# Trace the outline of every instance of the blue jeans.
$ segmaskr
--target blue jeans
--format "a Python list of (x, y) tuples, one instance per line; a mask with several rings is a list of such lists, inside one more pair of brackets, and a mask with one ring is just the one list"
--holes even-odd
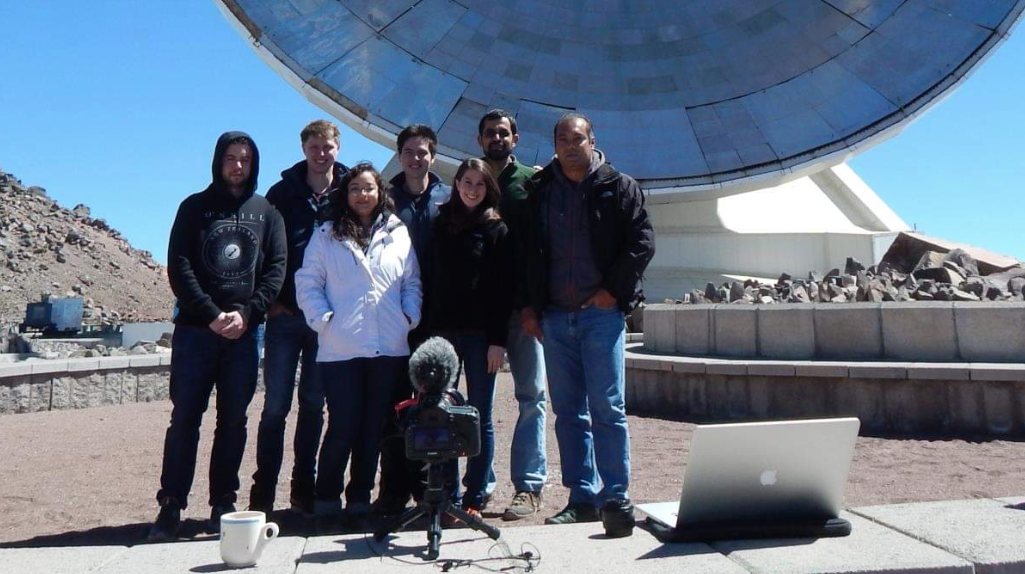
[(301, 355), (302, 367), (298, 385), (298, 414), (293, 445), (295, 455), (292, 473), (292, 492), (312, 497), (316, 472), (316, 457), (323, 425), (324, 393), (320, 380), (316, 375), (317, 334), (307, 326), (302, 316), (283, 313), (267, 320), (264, 368), (265, 401), (259, 424), (256, 453), (257, 469), (253, 476), (255, 496), (261, 497), (262, 501), (272, 505), (283, 457), (286, 417), (291, 409), (297, 369)]
[(545, 418), (547, 399), (545, 385), (546, 374), (542, 344), (523, 331), (518, 313), (514, 313), (510, 321), (507, 345), (507, 354), (514, 382), (514, 391), (519, 407), (519, 412), (512, 440), (510, 459), (511, 478), (516, 491), (540, 492), (547, 478)]
[(359, 358), (343, 361), (319, 363), (317, 372), (325, 392), (328, 409), (328, 426), (320, 451), (319, 470), (316, 482), (315, 512), (323, 514), (335, 514), (341, 510), (340, 498), (343, 488), (345, 471), (351, 454), (350, 480), (345, 492), (347, 504), (369, 504), (376, 471), (380, 442), (394, 386), (407, 362), (407, 357), (380, 356), (371, 358)]
[(630, 469), (629, 435), (624, 400), (625, 376), (624, 346), (625, 340), (624, 315), (617, 309), (605, 310), (593, 307), (571, 311), (550, 308), (543, 314), (544, 350), (553, 410), (556, 416), (555, 429), (559, 447), (564, 485), (570, 489), (570, 503), (588, 503), (600, 506), (605, 500), (627, 498)]
[(172, 361), (170, 379), (170, 396), (173, 406), (170, 423), (165, 438), (161, 477), (157, 500), (161, 503), (174, 502), (184, 509), (187, 505), (196, 466), (200, 426), (212, 392), (216, 386), (216, 424), (209, 472), (210, 484), (210, 505), (235, 503), (239, 486), (238, 474), (246, 443), (247, 409), (255, 391), (258, 373), (258, 355), (254, 325), (237, 340), (229, 340), (214, 333), (209, 328), (178, 325), (172, 335)]
[(468, 459), (462, 483), (466, 490), (462, 496), (462, 507), (482, 509), (488, 480), (493, 475), (494, 443), (494, 428), (492, 418), (495, 393), (496, 374), (487, 372), (487, 357), (488, 343), (483, 333), (459, 333), (447, 332), (440, 334), (451, 342), (463, 365), (463, 370), (467, 383), (467, 403), (477, 409), (480, 415), (481, 449), (479, 454)]

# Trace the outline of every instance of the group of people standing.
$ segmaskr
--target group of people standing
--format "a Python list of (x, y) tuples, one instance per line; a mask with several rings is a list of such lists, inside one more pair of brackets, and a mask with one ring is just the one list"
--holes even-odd
[[(171, 233), (167, 270), (178, 304), (173, 337), (170, 391), (173, 407), (165, 441), (158, 514), (148, 538), (159, 541), (176, 536), (195, 473), (200, 423), (215, 387), (217, 418), (210, 468), (210, 528), (216, 531), (221, 515), (235, 510), (249, 405), (255, 391), (259, 363), (255, 327), (266, 319), (264, 375), (266, 394), (257, 440), (257, 465), (249, 500), (250, 509), (272, 511), (283, 457), (285, 420), (290, 410), (301, 360), (290, 506), (327, 522), (359, 524), (370, 514), (397, 514), (424, 492), (422, 463), (406, 460), (394, 406), (414, 395), (407, 373), (410, 352), (431, 335), (450, 340), (463, 364), (468, 402), (481, 413), (481, 453), (467, 461), (461, 487), (454, 479), (449, 491), (467, 512), (480, 516), (495, 489), (493, 408), (497, 373), (508, 356), (519, 412), (510, 452), (511, 477), (516, 493), (501, 517), (515, 521), (540, 511), (547, 474), (545, 438), (546, 382), (550, 392), (568, 505), (545, 522), (555, 524), (604, 520), (632, 524), (633, 508), (628, 496), (630, 452), (624, 397), (625, 316), (641, 298), (640, 279), (654, 252), (654, 237), (637, 182), (605, 162), (588, 117), (569, 113), (554, 125), (555, 158), (543, 169), (522, 165), (512, 153), (519, 138), (514, 116), (494, 109), (480, 119), (478, 138), (484, 157), (462, 161), (450, 188), (432, 170), (439, 140), (430, 126), (410, 125), (399, 134), (396, 148), (402, 171), (387, 184), (369, 162), (348, 167), (338, 162), (339, 130), (328, 121), (313, 121), (300, 134), (305, 159), (286, 170), (264, 198), (255, 194), (260, 156), (252, 137), (240, 132), (223, 133), (214, 150), (211, 185), (181, 203)], [(379, 458), (381, 469), (378, 499), (370, 504)]]

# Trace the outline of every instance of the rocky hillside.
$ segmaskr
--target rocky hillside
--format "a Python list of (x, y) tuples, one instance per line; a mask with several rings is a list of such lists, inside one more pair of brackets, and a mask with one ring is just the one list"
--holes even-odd
[(0, 169), (0, 325), (18, 324), (23, 321), (27, 303), (39, 301), (46, 294), (56, 297), (81, 296), (86, 304), (84, 321), (94, 323), (119, 323), (133, 321), (169, 320), (174, 299), (167, 282), (165, 268), (153, 260), (149, 252), (133, 248), (125, 238), (102, 219), (91, 218), (89, 207), (80, 204), (69, 210), (48, 197), (44, 188), (24, 185), (16, 178)]

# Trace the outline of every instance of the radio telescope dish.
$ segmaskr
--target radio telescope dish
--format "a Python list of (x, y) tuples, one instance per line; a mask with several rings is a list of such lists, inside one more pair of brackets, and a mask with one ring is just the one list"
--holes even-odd
[(422, 122), (439, 130), (442, 157), (453, 160), (481, 154), (475, 138), (478, 119), (490, 108), (501, 107), (516, 115), (521, 136), (516, 156), (525, 164), (545, 164), (553, 153), (552, 130), (555, 119), (573, 109), (593, 118), (600, 146), (619, 169), (638, 178), (647, 189), (671, 188), (677, 191), (737, 188), (792, 178), (831, 166), (896, 132), (959, 84), (1005, 39), (1021, 15), (1025, 0), (490, 0), (215, 0), (269, 63), (312, 100), (374, 140), (390, 146), (403, 126)]

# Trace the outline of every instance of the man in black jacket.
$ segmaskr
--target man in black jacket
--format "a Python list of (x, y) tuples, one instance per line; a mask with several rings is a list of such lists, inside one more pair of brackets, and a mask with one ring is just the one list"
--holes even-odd
[(283, 457), (285, 421), (291, 408), (297, 368), (301, 354), (302, 367), (298, 388), (298, 413), (293, 446), (295, 454), (291, 480), (290, 502), (293, 508), (312, 514), (317, 456), (323, 424), (324, 393), (316, 376), (317, 334), (309, 328), (296, 301), (295, 273), (303, 264), (305, 249), (316, 227), (324, 221), (329, 195), (337, 189), (348, 168), (336, 161), (341, 136), (336, 125), (324, 120), (316, 120), (304, 127), (300, 135), (304, 159), (281, 173), (282, 179), (270, 188), (265, 197), (282, 214), (287, 239), (288, 261), (284, 283), (278, 298), (268, 309), (265, 338), (264, 369), (265, 401), (260, 421), (257, 442), (257, 466), (250, 495), (250, 510), (273, 511), (276, 487)]
[(255, 194), (260, 156), (253, 140), (243, 132), (226, 132), (217, 140), (212, 165), (212, 183), (203, 191), (190, 196), (180, 204), (171, 232), (167, 262), (170, 285), (179, 302), (172, 342), (170, 393), (173, 407), (164, 445), (162, 472), (157, 497), (161, 510), (148, 535), (153, 542), (175, 537), (192, 483), (196, 464), (200, 425), (214, 386), (217, 390), (217, 419), (210, 468), (210, 530), (217, 531), (222, 513), (233, 512), (239, 486), (238, 472), (246, 443), (246, 411), (256, 388), (258, 365), (256, 328), (280, 290), (286, 270), (286, 248), (282, 216), (262, 197)]
[(520, 262), (519, 283), (521, 318), (524, 330), (542, 341), (559, 446), (564, 486), (570, 489), (569, 504), (545, 523), (562, 524), (604, 519), (609, 535), (628, 535), (633, 524), (633, 508), (628, 496), (630, 469), (629, 437), (625, 410), (624, 315), (641, 299), (640, 280), (654, 253), (654, 233), (644, 206), (644, 197), (636, 181), (605, 163), (603, 154), (596, 149), (591, 121), (581, 114), (566, 114), (555, 126), (556, 159), (526, 182), (529, 219)]

